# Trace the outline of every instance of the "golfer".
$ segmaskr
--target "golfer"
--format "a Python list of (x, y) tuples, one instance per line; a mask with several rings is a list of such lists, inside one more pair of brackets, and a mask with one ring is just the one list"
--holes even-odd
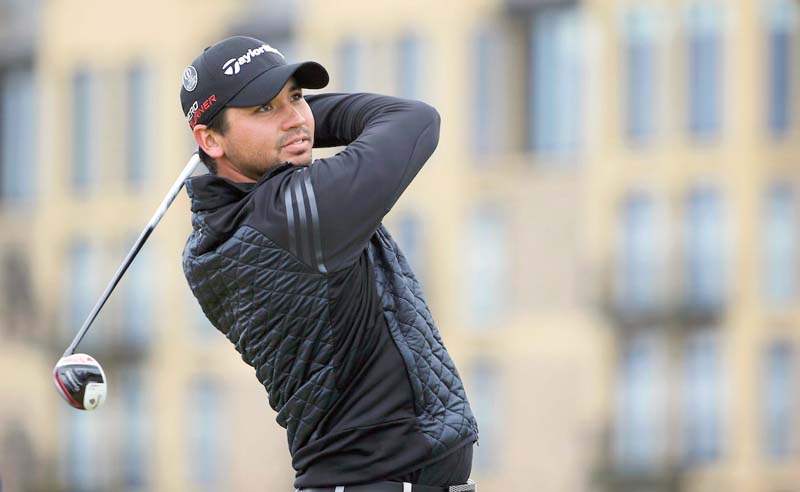
[[(280, 52), (258, 39), (236, 36), (206, 48), (184, 72), (180, 97), (182, 108), (209, 173), (186, 180), (191, 203), (193, 229), (183, 252), (183, 268), (189, 285), (211, 323), (230, 340), (263, 385), (280, 426), (286, 428), (297, 490), (336, 492), (422, 492), (475, 490), (470, 477), (473, 445), (479, 434), (459, 375), (441, 339), (419, 285), (407, 261), (381, 221), (437, 147), (440, 117), (432, 107), (419, 102), (371, 94), (326, 94), (304, 97), (303, 88), (319, 89), (328, 85), (328, 72), (316, 62), (288, 64)], [(346, 146), (337, 156), (312, 161), (312, 147)]]

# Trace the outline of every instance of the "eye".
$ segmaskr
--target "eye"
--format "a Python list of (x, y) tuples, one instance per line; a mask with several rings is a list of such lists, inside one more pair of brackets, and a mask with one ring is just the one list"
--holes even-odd
[(260, 112), (268, 112), (272, 110), (273, 108), (272, 104), (270, 103), (266, 103), (258, 107), (257, 111)]
[(292, 101), (297, 101), (303, 99), (303, 95), (302, 92), (297, 92), (292, 95)]

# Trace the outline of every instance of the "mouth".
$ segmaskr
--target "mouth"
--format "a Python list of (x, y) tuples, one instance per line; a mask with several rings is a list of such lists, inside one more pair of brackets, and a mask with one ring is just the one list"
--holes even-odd
[(304, 135), (300, 135), (293, 138), (286, 142), (281, 148), (290, 152), (303, 152), (307, 150), (310, 146), (310, 138)]

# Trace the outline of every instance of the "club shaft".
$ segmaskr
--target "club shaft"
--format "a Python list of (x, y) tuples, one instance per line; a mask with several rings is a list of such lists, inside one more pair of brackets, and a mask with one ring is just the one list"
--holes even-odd
[(149, 222), (138, 238), (118, 269), (78, 332), (64, 353), (64, 357), (74, 354), (77, 347), (118, 283), (161, 219), (182, 188), (185, 181), (194, 171), (201, 160), (196, 152), (190, 159)]

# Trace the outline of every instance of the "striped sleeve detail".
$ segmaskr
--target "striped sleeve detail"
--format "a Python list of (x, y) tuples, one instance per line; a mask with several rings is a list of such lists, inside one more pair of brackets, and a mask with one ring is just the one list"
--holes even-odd
[(284, 192), (284, 198), (286, 210), (290, 252), (309, 265), (313, 265), (322, 273), (327, 273), (327, 269), (324, 264), (321, 240), (319, 218), (316, 199), (308, 168), (297, 169)]
[(323, 273), (327, 273), (327, 270), (324, 264), (321, 243), (319, 219), (315, 196), (311, 182), (309, 169), (305, 168), (303, 171), (305, 188), (307, 195), (311, 213), (312, 223), (313, 243), (316, 259), (315, 257), (318, 270)]
[(290, 189), (291, 191), (291, 185), (284, 190), (284, 199), (288, 224), (289, 240), (289, 244), (290, 252), (297, 257), (297, 241), (295, 227), (294, 209)]

